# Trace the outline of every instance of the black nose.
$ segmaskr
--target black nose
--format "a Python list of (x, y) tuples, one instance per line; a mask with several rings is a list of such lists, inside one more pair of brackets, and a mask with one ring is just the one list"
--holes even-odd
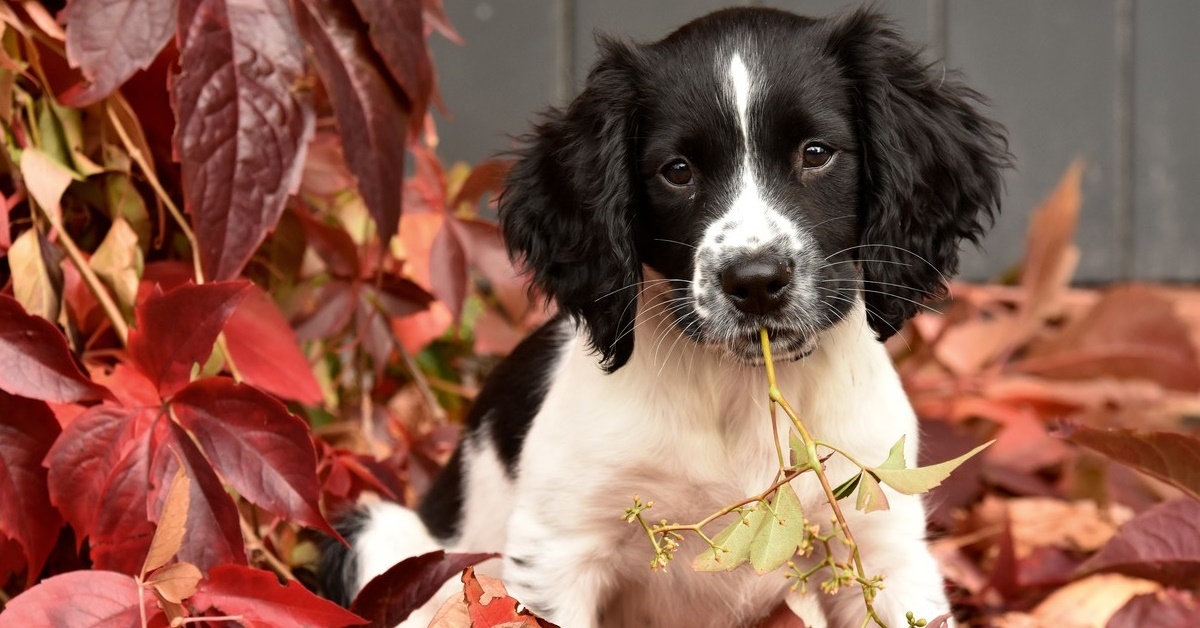
[(736, 260), (719, 273), (722, 290), (739, 310), (751, 314), (767, 314), (777, 309), (784, 303), (786, 290), (792, 276), (792, 263), (782, 256), (754, 254), (742, 257)]

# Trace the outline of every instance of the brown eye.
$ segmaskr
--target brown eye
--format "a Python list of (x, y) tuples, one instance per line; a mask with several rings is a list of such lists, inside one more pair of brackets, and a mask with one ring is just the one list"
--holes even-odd
[(693, 173), (688, 162), (682, 159), (676, 159), (666, 164), (660, 171), (660, 175), (670, 184), (674, 186), (681, 187), (691, 185), (694, 183)]
[(804, 169), (818, 169), (823, 167), (829, 163), (832, 158), (834, 153), (833, 149), (818, 143), (810, 143), (803, 148), (802, 165)]

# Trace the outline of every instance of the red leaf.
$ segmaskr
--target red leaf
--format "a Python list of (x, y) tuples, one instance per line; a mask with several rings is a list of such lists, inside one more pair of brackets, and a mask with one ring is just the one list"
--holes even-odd
[(152, 455), (156, 448), (156, 432), (160, 433), (164, 430), (146, 429), (137, 438), (133, 445), (113, 468), (99, 497), (99, 505), (90, 536), (91, 558), (96, 568), (134, 575), (139, 573), (156, 527), (152, 521), (150, 491), (152, 479), (150, 475)]
[(1156, 580), (1173, 586), (1190, 587), (1200, 583), (1200, 503), (1189, 499), (1179, 499), (1155, 506), (1122, 526), (1111, 540), (1079, 568), (1078, 573), (1116, 572), (1131, 576)]
[(197, 285), (187, 284), (162, 294), (156, 290), (136, 308), (137, 329), (130, 330), (128, 348), (131, 356), (145, 374), (153, 381), (164, 398), (169, 397), (189, 384), (193, 363), (203, 363), (210, 355), (215, 341), (226, 321), (238, 303), (248, 291), (248, 281)]
[(295, 320), (295, 331), (299, 340), (311, 340), (329, 337), (339, 332), (347, 326), (357, 307), (358, 293), (351, 282), (334, 280), (317, 287), (309, 293), (309, 298), (305, 299), (305, 306)]
[(357, 279), (361, 273), (357, 246), (345, 229), (325, 224), (309, 215), (307, 211), (297, 208), (293, 213), (298, 217), (306, 235), (307, 243), (325, 263), (331, 274), (342, 278)]
[(91, 533), (102, 493), (110, 475), (117, 464), (134, 446), (140, 434), (157, 414), (157, 409), (126, 408), (104, 405), (90, 408), (69, 424), (45, 456), (45, 464), (49, 467), (48, 482), (50, 499), (74, 529), (78, 543)]
[[(306, 0), (296, 3), (296, 20), (306, 42), (311, 46), (317, 70), (330, 96), (342, 136), (347, 163), (357, 182), (358, 188), (375, 222), (382, 242), (386, 243), (397, 231), (401, 208), (406, 140), (405, 128), (409, 118), (409, 107), (373, 60), (377, 57), (366, 35), (367, 27), (349, 2), (335, 0)], [(396, 3), (382, 3), (392, 11)]]
[[(57, 420), (44, 402), (27, 399), (0, 392), (0, 416), (6, 417), (0, 423), (0, 538), (7, 536), (20, 544), (24, 551), (27, 569), (27, 586), (33, 585), (57, 539), (63, 519), (49, 501), (46, 470), (42, 465), (42, 460), (60, 432)], [(0, 582), (5, 581), (4, 574), (0, 574)]]
[(27, 314), (17, 301), (7, 295), (0, 295), (0, 389), (25, 397), (61, 403), (89, 400), (111, 399), (112, 395), (106, 388), (90, 381), (82, 374), (72, 358), (64, 338), (55, 326), (40, 317)]
[(435, 30), (439, 32), (445, 38), (459, 45), (463, 45), (463, 41), (461, 37), (450, 23), (444, 11), (442, 0), (422, 0), (425, 21)]
[(553, 625), (532, 615), (527, 611), (517, 611), (517, 600), (508, 596), (491, 596), (487, 602), (483, 601), (485, 591), (475, 576), (473, 567), (468, 567), (463, 574), (464, 592), (472, 627), (481, 628), (526, 626), (533, 628), (549, 626)]
[(1158, 626), (1163, 627), (1192, 625), (1200, 612), (1200, 603), (1192, 594), (1185, 591), (1168, 590), (1157, 593), (1148, 593), (1135, 596), (1110, 618), (1106, 628), (1143, 628), (1149, 626)]
[(308, 627), (336, 627), (367, 624), (365, 620), (333, 603), (318, 597), (293, 580), (281, 586), (273, 574), (252, 568), (232, 565), (221, 565), (211, 570), (209, 579), (201, 582), (198, 591), (191, 599), (198, 610), (215, 608), (229, 615), (241, 615), (245, 626), (261, 626), (265, 628)]
[(410, 103), (410, 134), (414, 136), (419, 134), (424, 123), (426, 109), (434, 88), (434, 73), (426, 45), (421, 3), (413, 1), (397, 2), (393, 0), (352, 0), (361, 18), (367, 26), (370, 41), (392, 77), (403, 90)]
[(307, 91), (297, 87), (304, 75), (304, 52), (293, 23), (287, 0), (261, 0), (257, 2), (229, 2), (225, 0), (182, 0), (179, 12), (181, 71), (172, 90), (178, 118), (175, 145), (181, 163), (186, 205), (193, 218), (204, 273), (209, 280), (226, 280), (236, 277), (262, 241), (277, 223), (290, 192), (297, 187), (304, 160), (303, 155), (315, 122)]
[(1109, 377), (1128, 379), (1149, 379), (1172, 389), (1193, 392), (1200, 390), (1200, 354), (1189, 340), (1190, 330), (1179, 315), (1170, 299), (1161, 291), (1152, 287), (1132, 285), (1116, 288), (1106, 293), (1095, 306), (1052, 338), (1033, 347), (1027, 357), (1013, 365), (1020, 370), (1053, 378), (1082, 379)]
[(463, 245), (450, 225), (451, 220), (447, 220), (436, 235), (432, 246), (430, 260), (430, 281), (433, 294), (449, 308), (455, 321), (460, 318), (467, 292), (469, 279), (466, 266), (467, 258)]
[(446, 581), (466, 568), (499, 555), (485, 553), (457, 554), (437, 551), (405, 559), (369, 581), (358, 594), (350, 607), (352, 611), (379, 626), (393, 626), (406, 619), (410, 614), (428, 601), (442, 586)]
[(113, 92), (138, 70), (147, 68), (167, 43), (175, 31), (176, 0), (72, 0), (67, 6), (65, 14), (66, 30), (66, 54), (72, 67), (78, 67), (91, 84), (83, 88), (74, 88), (60, 98), (68, 106), (81, 108), (96, 102)]
[(308, 361), (298, 346), (296, 335), (270, 296), (252, 284), (245, 299), (235, 309), (225, 325), (224, 331), (229, 352), (241, 375), (246, 382), (280, 397), (314, 405), (323, 400), (323, 394)]
[(170, 423), (165, 447), (161, 447), (155, 462), (155, 477), (164, 478), (173, 476), (177, 452), (191, 480), (189, 505), (184, 544), (178, 555), (180, 561), (194, 564), (204, 572), (220, 564), (247, 564), (237, 508), (232, 498), (226, 491), (207, 461), (188, 435), (176, 424)]
[(456, 209), (464, 203), (474, 203), (485, 194), (497, 195), (503, 188), (506, 177), (512, 165), (511, 161), (492, 159), (479, 163), (474, 167), (453, 198), (450, 204), (451, 210)]
[[(0, 615), (0, 628), (60, 627), (81, 628), (136, 628), (142, 626), (139, 602), (138, 586), (133, 577), (107, 571), (76, 571), (49, 578), (9, 601)], [(150, 627), (164, 627), (168, 625), (165, 616), (156, 606), (154, 595), (146, 594), (140, 599)]]
[(316, 456), (307, 425), (303, 420), (289, 413), (279, 401), (249, 386), (236, 384), (228, 378), (210, 378), (195, 382), (175, 397), (172, 407), (181, 424), (193, 434), (220, 475), (245, 498), (273, 513), (337, 536), (318, 509), (319, 481), (316, 472)]
[(1167, 432), (1149, 432), (1121, 429), (1103, 430), (1075, 426), (1064, 429), (1061, 433), (1068, 440), (1098, 452), (1112, 459), (1170, 483), (1187, 492), (1195, 498), (1200, 500), (1200, 466), (1196, 463), (1200, 458), (1200, 439), (1183, 434)]

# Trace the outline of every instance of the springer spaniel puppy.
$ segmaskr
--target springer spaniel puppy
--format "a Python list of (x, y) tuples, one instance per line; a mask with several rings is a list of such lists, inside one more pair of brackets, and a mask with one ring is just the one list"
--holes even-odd
[[(564, 628), (751, 626), (788, 597), (810, 625), (860, 626), (866, 613), (858, 586), (800, 597), (780, 572), (760, 577), (747, 567), (725, 573), (697, 573), (688, 562), (708, 546), (690, 534), (667, 571), (651, 572), (652, 549), (642, 528), (620, 519), (636, 493), (655, 504), (647, 519), (690, 523), (769, 486), (778, 471), (758, 329), (769, 329), (781, 389), (817, 438), (838, 444), (862, 461), (880, 462), (903, 435), (908, 460), (917, 460), (918, 424), (883, 345), (926, 300), (944, 295), (963, 240), (976, 242), (999, 206), (1002, 171), (1010, 161), (1002, 128), (978, 112), (979, 95), (920, 58), (881, 15), (863, 10), (828, 19), (811, 19), (771, 9), (738, 7), (697, 19), (655, 44), (633, 45), (605, 39), (582, 92), (565, 110), (552, 109), (524, 142), (500, 200), (500, 219), (511, 255), (530, 271), (533, 285), (556, 302), (560, 315), (525, 340), (495, 371), (475, 402), (460, 445), (416, 513), (392, 504), (369, 505), (346, 525), (352, 551), (326, 556), (326, 574), (346, 595), (405, 557), (434, 550), (502, 552), (494, 570), (523, 605)], [(906, 626), (906, 610), (931, 620), (949, 609), (940, 572), (925, 543), (926, 520), (921, 498), (886, 490), (891, 510), (867, 514), (844, 507), (868, 573), (887, 576), (875, 606), (889, 626)], [(810, 521), (827, 525), (832, 516), (812, 473), (792, 481)], [(858, 470), (836, 454), (826, 464), (833, 483)], [(405, 625), (424, 626), (429, 612), (416, 614)], [(713, 535), (736, 514), (712, 526)]]

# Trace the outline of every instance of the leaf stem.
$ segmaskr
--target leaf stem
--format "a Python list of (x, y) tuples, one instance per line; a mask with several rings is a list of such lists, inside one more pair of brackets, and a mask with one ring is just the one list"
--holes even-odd
[(173, 217), (191, 246), (196, 283), (200, 284), (204, 282), (204, 275), (201, 264), (199, 246), (195, 235), (190, 226), (189, 222), (164, 189), (142, 151), (135, 145), (112, 107), (106, 104), (105, 108), (112, 126), (116, 131), (129, 155), (140, 168), (147, 181)]
[(280, 560), (274, 553), (267, 549), (261, 538), (239, 510), (239, 521), (244, 539), (248, 550), (256, 553), (266, 562), (269, 567), (279, 575), (289, 580), (297, 580), (289, 567)]
[(97, 299), (118, 336), (123, 344), (127, 344), (129, 328), (118, 306), (112, 298), (107, 289), (84, 258), (81, 251), (66, 230), (52, 216), (50, 211), (35, 202), (57, 233), (59, 241), (66, 251), (67, 255), (80, 274), (84, 282)]
[[(778, 388), (771, 354), (768, 330), (764, 326), (760, 331), (760, 338), (768, 377), (769, 395), (773, 404), (778, 404), (784, 411), (798, 431), (807, 449), (809, 467), (815, 472), (837, 521), (850, 551), (860, 584), (868, 581), (857, 544), (837, 500), (832, 487), (816, 454), (816, 441), (782, 394)], [(861, 586), (868, 616), (880, 626), (887, 626), (878, 616), (873, 606), (874, 588), (867, 586)]]

